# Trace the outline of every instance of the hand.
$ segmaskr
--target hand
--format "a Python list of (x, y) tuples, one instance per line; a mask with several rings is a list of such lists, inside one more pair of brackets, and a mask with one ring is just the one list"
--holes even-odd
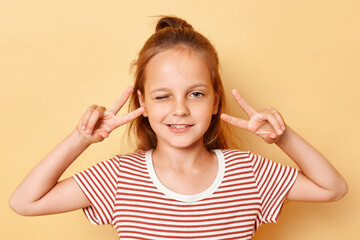
[(221, 119), (233, 125), (238, 127), (249, 131), (263, 138), (265, 142), (270, 143), (277, 142), (286, 130), (284, 121), (281, 115), (276, 109), (272, 107), (268, 107), (258, 112), (253, 109), (247, 102), (244, 98), (242, 98), (236, 89), (232, 89), (232, 94), (238, 103), (250, 118), (249, 120), (245, 120), (233, 117), (229, 115), (225, 114), (221, 114)]
[(76, 127), (76, 131), (82, 140), (88, 143), (93, 143), (100, 142), (107, 138), (112, 131), (120, 126), (125, 124), (141, 115), (146, 110), (142, 107), (141, 107), (133, 111), (122, 116), (116, 116), (116, 115), (128, 99), (133, 91), (133, 87), (128, 87), (122, 95), (114, 104), (110, 109), (106, 109), (106, 108), (102, 106), (94, 105), (90, 106), (84, 114)]

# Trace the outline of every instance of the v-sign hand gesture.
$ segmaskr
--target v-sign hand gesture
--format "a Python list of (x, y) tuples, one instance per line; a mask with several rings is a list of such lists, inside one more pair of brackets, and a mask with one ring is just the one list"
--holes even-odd
[(76, 131), (82, 139), (88, 143), (94, 143), (102, 141), (109, 136), (110, 133), (115, 129), (140, 116), (146, 110), (142, 107), (141, 107), (133, 111), (122, 116), (116, 116), (116, 115), (129, 98), (133, 90), (133, 87), (128, 87), (118, 100), (114, 104), (111, 108), (107, 109), (105, 107), (96, 105), (91, 105), (84, 114), (81, 119), (77, 126)]
[(236, 89), (232, 89), (232, 94), (238, 103), (250, 118), (249, 120), (239, 119), (226, 114), (221, 114), (221, 119), (233, 125), (238, 127), (249, 131), (263, 138), (265, 142), (269, 143), (273, 143), (277, 141), (285, 131), (285, 124), (283, 119), (279, 112), (273, 107), (268, 107), (260, 111), (255, 111), (239, 93)]

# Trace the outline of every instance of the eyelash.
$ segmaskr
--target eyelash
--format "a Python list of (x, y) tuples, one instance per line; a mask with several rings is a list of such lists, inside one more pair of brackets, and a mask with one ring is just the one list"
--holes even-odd
[(157, 100), (162, 100), (167, 98), (169, 96), (165, 95), (167, 96), (158, 96), (154, 98)]
[[(188, 95), (191, 97), (195, 98), (199, 98), (204, 96), (204, 94), (200, 92), (192, 92)], [(159, 101), (167, 99), (169, 96), (167, 95), (163, 95), (155, 97), (156, 98), (154, 99)]]
[(199, 96), (194, 96), (195, 98), (199, 98), (204, 96), (204, 94), (200, 92), (193, 92), (189, 94), (191, 95), (189, 96), (195, 95), (193, 94), (201, 95)]

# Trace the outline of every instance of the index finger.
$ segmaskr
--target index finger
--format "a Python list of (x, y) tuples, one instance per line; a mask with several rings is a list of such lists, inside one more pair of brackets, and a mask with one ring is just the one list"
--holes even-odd
[(145, 108), (143, 107), (141, 107), (137, 109), (124, 115), (119, 117), (115, 116), (115, 118), (119, 126), (120, 126), (138, 117), (144, 113), (145, 112)]
[(112, 107), (107, 110), (115, 115), (117, 114), (122, 107), (126, 102), (130, 96), (133, 91), (133, 89), (130, 85), (124, 92), (117, 100), (113, 105)]
[(239, 93), (236, 89), (233, 89), (231, 92), (234, 97), (243, 110), (247, 113), (247, 115), (251, 117), (252, 116), (258, 113), (247, 103), (247, 102)]

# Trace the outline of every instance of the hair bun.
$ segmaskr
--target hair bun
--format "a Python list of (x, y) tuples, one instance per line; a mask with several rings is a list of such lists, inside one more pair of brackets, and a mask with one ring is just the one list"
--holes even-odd
[(156, 32), (167, 27), (178, 28), (188, 28), (193, 29), (193, 27), (184, 20), (176, 17), (164, 16), (162, 16), (162, 17), (158, 22), (156, 26)]

